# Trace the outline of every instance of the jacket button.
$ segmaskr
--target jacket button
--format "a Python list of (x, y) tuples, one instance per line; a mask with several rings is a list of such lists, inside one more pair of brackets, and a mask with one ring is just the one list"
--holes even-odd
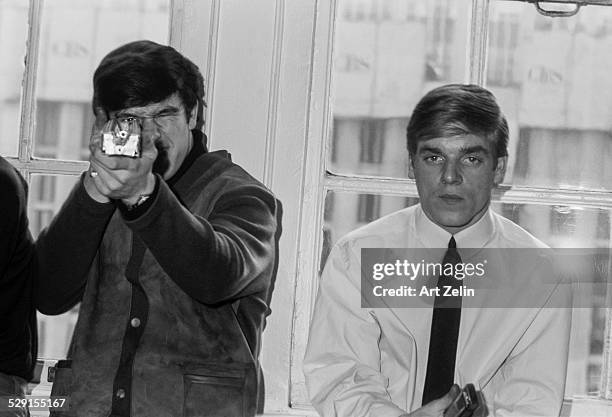
[(139, 327), (141, 324), (141, 322), (139, 318), (133, 318), (130, 322), (131, 326), (135, 328)]
[(125, 390), (123, 389), (118, 389), (116, 393), (116, 397), (119, 397), (117, 398), (121, 399), (125, 398)]

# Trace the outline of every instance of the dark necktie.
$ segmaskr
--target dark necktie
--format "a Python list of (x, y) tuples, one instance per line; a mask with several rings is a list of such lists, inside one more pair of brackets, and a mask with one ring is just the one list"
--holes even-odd
[[(435, 297), (431, 328), (429, 350), (422, 404), (424, 405), (446, 394), (453, 384), (454, 378), (455, 361), (461, 314), (461, 296), (444, 296), (445, 286), (450, 286), (454, 289), (460, 287), (462, 281), (456, 279), (451, 275), (441, 275), (438, 280), (437, 287), (439, 296)], [(453, 264), (453, 272), (456, 264), (461, 263), (461, 259), (456, 247), (455, 239), (451, 236), (446, 253), (442, 262), (443, 269), (448, 264)]]

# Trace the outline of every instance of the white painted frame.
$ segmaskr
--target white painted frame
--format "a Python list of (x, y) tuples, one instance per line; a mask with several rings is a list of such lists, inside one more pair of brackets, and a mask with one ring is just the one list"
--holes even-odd
[(28, 16), (28, 34), (27, 41), (28, 49), (23, 81), (20, 108), (21, 108), (18, 157), (9, 157), (5, 158), (19, 170), (29, 183), (32, 173), (43, 173), (73, 175), (77, 175), (88, 168), (88, 163), (80, 161), (66, 161), (34, 158), (33, 153), (36, 106), (36, 97), (35, 92), (38, 61), (38, 52), (43, 4), (43, 0), (30, 0)]
[[(36, 83), (39, 54), (40, 34), (44, 0), (29, 0), (27, 45), (27, 49), (23, 79), (20, 107), (20, 123), (18, 156), (5, 158), (19, 170), (29, 183), (32, 173), (56, 175), (77, 175), (89, 168), (89, 163), (85, 161), (74, 161), (54, 159), (36, 158), (33, 153), (36, 112)], [(185, 3), (194, 0), (171, 0), (171, 17), (169, 24), (171, 29), (178, 24), (183, 24), (183, 17), (181, 12)], [(183, 31), (176, 30), (170, 31), (170, 41), (181, 43)]]

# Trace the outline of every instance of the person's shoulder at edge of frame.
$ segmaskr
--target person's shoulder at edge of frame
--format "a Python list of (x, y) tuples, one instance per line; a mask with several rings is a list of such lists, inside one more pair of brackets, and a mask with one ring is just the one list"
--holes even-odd
[(413, 225), (411, 220), (415, 212), (420, 206), (417, 204), (391, 213), (362, 226), (346, 234), (339, 239), (336, 245), (342, 245), (347, 244), (355, 250), (362, 248), (382, 248), (403, 247), (413, 234), (412, 229)]
[[(6, 192), (8, 188), (9, 189), (17, 194), (23, 193), (27, 191), (27, 186), (24, 178), (19, 172), (8, 160), (1, 156), (0, 157), (0, 185)], [(4, 199), (8, 196), (3, 196)]]

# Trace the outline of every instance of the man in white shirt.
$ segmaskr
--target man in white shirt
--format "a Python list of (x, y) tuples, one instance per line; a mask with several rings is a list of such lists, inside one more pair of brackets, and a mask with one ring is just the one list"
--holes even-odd
[[(508, 125), (492, 94), (479, 86), (454, 84), (440, 87), (428, 93), (417, 105), (411, 117), (407, 132), (410, 159), (409, 174), (416, 182), (421, 204), (391, 214), (345, 236), (333, 248), (322, 276), (313, 316), (304, 364), (307, 385), (312, 403), (322, 416), (353, 417), (441, 417), (459, 390), (455, 387), (471, 383), (483, 393), (490, 417), (559, 416), (564, 391), (571, 309), (558, 307), (557, 301), (565, 297), (564, 290), (554, 285), (539, 304), (522, 308), (495, 308), (484, 308), (465, 298), (462, 308), (447, 309), (429, 308), (362, 308), (361, 277), (361, 248), (448, 248), (445, 258), (452, 252), (462, 254), (462, 248), (546, 248), (544, 244), (512, 222), (494, 213), (490, 208), (491, 190), (503, 180), (507, 162)], [(439, 373), (447, 373), (444, 382), (437, 380)], [(509, 296), (520, 298), (522, 289)]]

